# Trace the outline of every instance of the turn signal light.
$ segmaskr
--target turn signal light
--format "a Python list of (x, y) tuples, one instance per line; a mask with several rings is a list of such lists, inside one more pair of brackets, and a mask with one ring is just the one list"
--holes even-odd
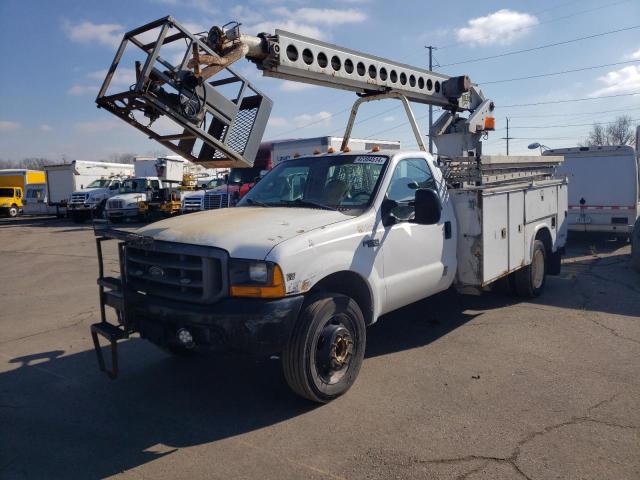
[(484, 125), (484, 129), (487, 130), (495, 130), (495, 118), (493, 117), (486, 117), (485, 120)]
[(333, 147), (329, 147), (327, 151), (327, 153), (331, 153), (330, 154), (335, 152), (335, 149)]
[(299, 152), (295, 152), (293, 156), (293, 158), (299, 158), (301, 156)]
[(313, 153), (314, 155), (318, 155), (322, 152), (318, 149), (315, 149)]
[(230, 293), (232, 297), (266, 298), (281, 298), (285, 296), (286, 292), (284, 278), (281, 270), (279, 266), (275, 265), (273, 269), (271, 285), (261, 286), (257, 285), (235, 286), (236, 285), (230, 287)]
[(377, 145), (375, 145), (373, 146), (371, 151), (374, 152), (378, 152), (380, 151), (380, 147)]
[(342, 152), (347, 153), (349, 153), (351, 151), (350, 147), (346, 146), (342, 151)]

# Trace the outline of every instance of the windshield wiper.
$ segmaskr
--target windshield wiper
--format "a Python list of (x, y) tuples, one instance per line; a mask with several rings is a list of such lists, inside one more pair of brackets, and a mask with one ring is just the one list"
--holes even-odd
[(246, 201), (249, 205), (254, 205), (264, 207), (268, 207), (269, 205), (263, 202), (249, 198), (247, 198)]
[(304, 200), (299, 198), (287, 203), (290, 205), (312, 207), (333, 211), (338, 211), (337, 207), (334, 207), (324, 204), (310, 200)]

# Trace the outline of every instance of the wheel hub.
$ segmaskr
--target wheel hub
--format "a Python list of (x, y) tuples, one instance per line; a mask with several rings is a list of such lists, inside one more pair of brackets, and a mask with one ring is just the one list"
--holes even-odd
[(322, 330), (322, 344), (320, 354), (321, 365), (322, 364), (331, 371), (336, 371), (342, 369), (348, 362), (353, 350), (353, 341), (350, 332), (344, 326), (340, 325), (329, 324)]

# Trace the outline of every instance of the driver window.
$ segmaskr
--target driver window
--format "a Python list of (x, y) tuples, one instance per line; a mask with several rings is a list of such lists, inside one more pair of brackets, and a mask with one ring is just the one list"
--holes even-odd
[(425, 159), (407, 159), (399, 162), (394, 172), (388, 189), (386, 194), (386, 198), (396, 201), (399, 205), (392, 210), (393, 215), (399, 221), (410, 221), (414, 214), (415, 190), (425, 188), (436, 189), (435, 181), (427, 163)]
[(121, 187), (120, 186), (119, 182), (115, 182), (108, 188), (111, 190), (117, 190)]

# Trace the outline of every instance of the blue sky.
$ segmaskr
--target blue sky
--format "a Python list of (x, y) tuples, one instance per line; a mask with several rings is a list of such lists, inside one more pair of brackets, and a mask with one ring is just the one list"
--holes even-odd
[[(555, 43), (640, 24), (640, 0), (475, 1), (439, 2), (434, 1), (332, 0), (317, 2), (298, 0), (248, 0), (226, 3), (216, 0), (43, 1), (25, 0), (0, 0), (0, 43), (5, 66), (0, 82), (0, 158), (46, 157), (53, 159), (107, 159), (110, 155), (127, 152), (141, 154), (162, 151), (162, 147), (106, 112), (95, 108), (94, 97), (124, 31), (168, 14), (185, 24), (201, 30), (233, 20), (241, 21), (246, 34), (273, 30), (278, 27), (327, 40), (347, 47), (423, 67), (428, 65), (425, 44), (439, 46), (434, 58), (442, 65)], [(512, 105), (640, 92), (640, 28), (577, 42), (498, 58), (443, 67), (437, 70), (453, 75), (468, 74), (496, 104), (497, 129), (485, 144), (487, 153), (505, 153), (505, 116), (511, 117), (512, 153), (525, 153), (527, 144), (537, 140), (551, 147), (570, 146), (584, 138), (592, 121), (607, 122), (624, 113), (640, 120), (640, 95), (523, 107), (506, 107)], [(317, 87), (307, 87), (262, 77), (252, 64), (243, 61), (236, 67), (275, 101), (266, 138), (313, 136), (327, 134), (340, 135), (347, 118), (346, 110), (355, 98), (351, 93)], [(362, 119), (381, 112), (380, 116), (356, 126), (355, 136), (400, 139), (407, 148), (415, 145), (400, 108), (393, 103), (383, 102), (361, 108)], [(568, 74), (500, 83), (488, 82), (615, 63), (619, 64)], [(418, 105), (414, 109), (426, 132), (426, 106)]]

